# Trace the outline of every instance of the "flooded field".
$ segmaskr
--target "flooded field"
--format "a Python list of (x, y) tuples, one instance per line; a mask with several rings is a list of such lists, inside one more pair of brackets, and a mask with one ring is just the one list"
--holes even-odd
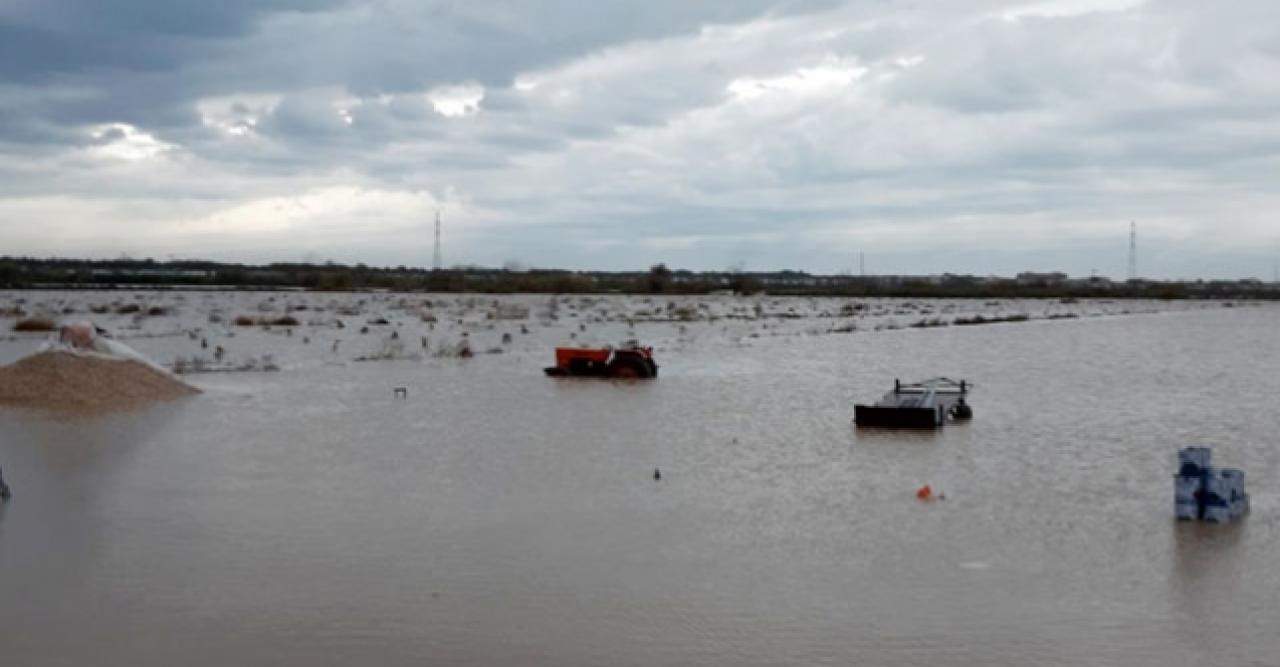
[[(0, 364), (33, 352), (42, 334), (8, 333), (22, 318), (91, 319), (205, 392), (138, 412), (83, 419), (0, 409), (0, 463), (15, 495), (0, 513), (0, 647), (12, 664), (247, 665), (445, 664), (456, 665), (1275, 665), (1280, 658), (1280, 526), (1277, 307), (1195, 302), (958, 301), (744, 297), (593, 297), (113, 291), (0, 293)], [(860, 432), (850, 424), (854, 403), (877, 399), (893, 382), (938, 375), (974, 381), (974, 421), (931, 433)], [(1254, 512), (1237, 525), (1179, 524), (1171, 519), (1174, 452), (1189, 443), (1213, 445), (1217, 459), (1247, 470)], [(662, 376), (655, 381), (553, 380), (541, 375), (557, 343), (617, 343), (630, 337), (654, 345)], [(947, 500), (921, 504), (914, 490), (927, 482)]]

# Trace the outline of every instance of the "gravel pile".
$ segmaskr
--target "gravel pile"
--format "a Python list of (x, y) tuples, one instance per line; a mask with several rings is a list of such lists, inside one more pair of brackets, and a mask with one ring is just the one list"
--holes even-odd
[(22, 359), (12, 365), (0, 368), (0, 406), (31, 408), (55, 411), (95, 414), (140, 408), (156, 402), (171, 400), (199, 393), (196, 389), (161, 371), (135, 360), (116, 360), (99, 356), (76, 354), (63, 351), (46, 351)]

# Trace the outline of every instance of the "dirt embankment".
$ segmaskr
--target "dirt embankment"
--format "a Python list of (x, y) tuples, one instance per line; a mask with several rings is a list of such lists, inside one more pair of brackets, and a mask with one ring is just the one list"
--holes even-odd
[(201, 393), (196, 389), (161, 371), (135, 360), (118, 360), (59, 351), (46, 351), (24, 358), (9, 366), (0, 367), (0, 406), (29, 408), (72, 413), (95, 414), (140, 408), (156, 402), (170, 400)]

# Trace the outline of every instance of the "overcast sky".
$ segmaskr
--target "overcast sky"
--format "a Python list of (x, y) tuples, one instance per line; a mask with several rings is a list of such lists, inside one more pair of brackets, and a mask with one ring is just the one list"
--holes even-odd
[(694, 269), (856, 271), (863, 252), (868, 273), (1010, 273), (1030, 269), (1126, 277), (1129, 220), (1138, 221), (1139, 273), (1152, 277), (1273, 277), (1280, 241), (1280, 2), (1269, 0), (788, 1), (784, 0), (218, 0), (0, 0), (0, 254), (209, 258), (236, 261), (332, 261), (430, 266), (433, 213), (442, 211), (445, 263), (634, 270), (658, 262)]

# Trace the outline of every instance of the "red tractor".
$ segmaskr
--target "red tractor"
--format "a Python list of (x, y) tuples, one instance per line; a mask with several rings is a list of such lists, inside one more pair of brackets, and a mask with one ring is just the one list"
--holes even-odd
[(545, 369), (546, 375), (556, 377), (590, 377), (635, 378), (644, 379), (657, 377), (659, 367), (653, 359), (651, 347), (641, 347), (637, 344), (630, 344), (621, 348), (606, 347), (602, 348), (578, 348), (556, 347), (556, 365)]

